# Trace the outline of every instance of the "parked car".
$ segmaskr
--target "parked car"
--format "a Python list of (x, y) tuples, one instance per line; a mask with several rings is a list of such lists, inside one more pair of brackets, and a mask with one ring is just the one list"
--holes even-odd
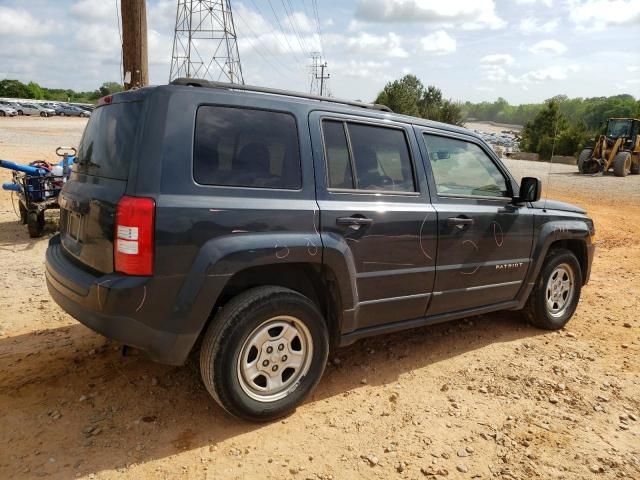
[(13, 108), (3, 104), (0, 104), (0, 116), (15, 116), (17, 115), (17, 111)]
[(523, 310), (531, 323), (545, 329), (560, 330), (573, 315), (591, 270), (595, 232), (593, 222), (581, 208), (552, 200), (540, 201), (541, 183), (538, 178), (524, 177), (519, 184), (480, 136), (466, 129), (392, 113), (385, 107), (260, 88), (182, 79), (167, 85), (114, 94), (102, 100), (86, 126), (72, 175), (60, 194), (61, 232), (50, 240), (46, 256), (46, 276), (49, 293), (64, 310), (95, 331), (146, 352), (154, 361), (182, 365), (195, 345), (200, 345), (201, 378), (213, 398), (229, 413), (250, 420), (274, 419), (291, 411), (313, 390), (324, 370), (330, 349), (367, 337), (500, 310)]
[(56, 107), (57, 109), (60, 104), (59, 103), (51, 102), (45, 102), (41, 104), (43, 107), (52, 109), (55, 111)]
[(55, 110), (55, 114), (61, 116), (69, 116), (90, 117), (91, 113), (72, 105), (61, 105)]
[(0, 101), (0, 105), (3, 105), (12, 108), (17, 111), (20, 107), (20, 106), (18, 103), (10, 101), (6, 101), (2, 100), (4, 101)]
[(42, 117), (46, 117), (55, 115), (55, 111), (53, 109), (47, 108), (35, 103), (20, 103), (18, 109), (17, 108), (18, 115), (38, 115)]
[(94, 106), (84, 105), (76, 105), (76, 107), (88, 112), (92, 112), (93, 111), (95, 107)]

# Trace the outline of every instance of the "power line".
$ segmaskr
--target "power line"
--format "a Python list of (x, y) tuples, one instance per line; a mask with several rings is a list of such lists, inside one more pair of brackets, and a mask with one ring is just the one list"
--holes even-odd
[[(268, 58), (261, 51), (261, 49), (258, 49), (256, 44), (252, 41), (250, 37), (244, 37), (250, 45), (253, 50), (275, 71), (286, 79), (290, 77), (282, 71), (278, 66), (270, 62)], [(246, 27), (257, 40), (259, 37), (256, 33), (246, 21), (236, 12), (236, 16)], [(276, 57), (274, 55), (273, 59), (278, 62), (278, 64), (294, 73), (298, 73), (290, 67), (283, 63)], [(267, 49), (264, 51), (268, 53)]]
[(284, 0), (280, 0), (284, 8), (286, 13), (293, 32), (296, 37), (299, 44), (303, 52), (306, 56), (310, 56), (309, 50), (300, 31), (296, 26), (297, 24), (294, 18), (294, 10), (290, 0), (286, 0), (289, 6), (289, 10), (288, 10)]
[[(284, 44), (280, 38), (278, 38), (278, 34), (276, 32), (275, 37), (276, 41), (283, 47), (283, 50), (289, 50), (296, 58), (296, 62), (300, 63), (300, 58), (297, 57), (295, 51), (291, 47), (286, 36), (283, 32), (283, 36), (288, 45), (288, 49), (284, 45)], [(267, 15), (264, 14), (258, 4), (254, 0), (250, 0), (253, 5), (259, 14), (262, 18), (266, 19)], [(243, 22), (247, 25), (248, 25), (248, 22)]]
[(271, 0), (268, 0), (268, 2), (277, 24), (284, 37), (285, 40), (288, 45), (290, 50), (293, 54), (297, 61), (299, 62), (301, 61), (292, 47), (285, 30), (284, 30), (277, 14), (272, 4)]
[(316, 0), (311, 0), (314, 13), (314, 15), (316, 23), (317, 31), (319, 38), (321, 52), (324, 56), (323, 38), (322, 37), (321, 24), (319, 14), (319, 12)]

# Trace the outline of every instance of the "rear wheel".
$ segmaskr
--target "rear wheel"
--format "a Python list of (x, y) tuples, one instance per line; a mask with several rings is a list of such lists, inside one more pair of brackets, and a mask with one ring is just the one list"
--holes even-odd
[(571, 251), (564, 249), (552, 249), (548, 254), (542, 269), (525, 307), (524, 312), (531, 324), (540, 328), (551, 330), (555, 330), (563, 328), (573, 315), (577, 307), (580, 298), (582, 283), (582, 274), (580, 265), (576, 257)]
[(44, 212), (29, 211), (27, 214), (27, 225), (29, 236), (33, 238), (41, 237), (45, 222)]
[(614, 175), (620, 177), (625, 177), (630, 173), (631, 169), (631, 154), (628, 152), (620, 152), (616, 154), (614, 159), (613, 164)]
[(287, 414), (298, 406), (317, 384), (324, 370), (328, 353), (328, 334), (325, 322), (314, 303), (304, 296), (286, 288), (267, 286), (250, 289), (233, 298), (216, 315), (206, 332), (200, 352), (200, 368), (204, 384), (211, 395), (226, 411), (238, 417), (254, 421), (267, 421)]
[(2, 116), (2, 117), (6, 116), (6, 113), (2, 110), (0, 110), (0, 116)]
[(23, 111), (21, 110), (19, 110), (17, 111), (18, 115), (23, 115)]
[(632, 158), (632, 163), (630, 169), (630, 173), (634, 175), (640, 174), (640, 156), (634, 160), (636, 161), (634, 163)]
[(40, 116), (42, 117), (46, 117), (47, 116), (46, 112), (40, 112)]
[(577, 163), (579, 173), (584, 174), (582, 173), (587, 173), (585, 170), (585, 162), (587, 162), (591, 157), (593, 150), (591, 149), (584, 149), (580, 154), (578, 158)]

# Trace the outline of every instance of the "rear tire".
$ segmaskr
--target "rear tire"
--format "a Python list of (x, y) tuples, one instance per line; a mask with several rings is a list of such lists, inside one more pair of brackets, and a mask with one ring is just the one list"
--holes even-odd
[(614, 175), (618, 177), (625, 177), (630, 173), (631, 169), (631, 154), (628, 152), (620, 152), (616, 154), (614, 159), (613, 164)]
[(584, 171), (584, 166), (585, 162), (589, 160), (591, 157), (593, 150), (594, 149), (584, 149), (580, 154), (578, 158), (577, 163), (579, 173), (583, 174), (587, 172)]
[(47, 116), (46, 112), (40, 112), (40, 116), (42, 117), (46, 117)]
[(38, 213), (34, 211), (27, 212), (27, 225), (29, 236), (33, 238), (41, 237), (45, 222), (44, 212)]
[(250, 289), (233, 298), (217, 313), (208, 327), (201, 347), (200, 358), (201, 375), (206, 388), (219, 405), (230, 414), (251, 421), (267, 421), (286, 415), (297, 407), (316, 386), (325, 368), (329, 346), (327, 327), (321, 314), (313, 302), (303, 295), (283, 287), (265, 286)]
[(4, 111), (0, 110), (0, 116), (4, 117), (5, 115), (6, 117), (6, 113)]
[(638, 158), (635, 163), (632, 162), (630, 169), (630, 174), (635, 175), (640, 174), (640, 158)]
[(582, 274), (580, 265), (575, 255), (567, 249), (551, 249), (547, 255), (544, 264), (524, 309), (524, 313), (531, 324), (539, 328), (550, 330), (557, 330), (563, 328), (574, 314), (580, 298), (582, 283)]
[(22, 116), (23, 115), (23, 111), (21, 110), (19, 110), (17, 111), (18, 115)]

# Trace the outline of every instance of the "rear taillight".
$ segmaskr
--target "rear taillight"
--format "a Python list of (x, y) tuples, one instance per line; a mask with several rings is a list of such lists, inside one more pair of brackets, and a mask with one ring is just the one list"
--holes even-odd
[(114, 249), (115, 271), (131, 275), (145, 276), (153, 274), (154, 248), (154, 231), (155, 201), (151, 198), (123, 196), (118, 203), (116, 213)]

